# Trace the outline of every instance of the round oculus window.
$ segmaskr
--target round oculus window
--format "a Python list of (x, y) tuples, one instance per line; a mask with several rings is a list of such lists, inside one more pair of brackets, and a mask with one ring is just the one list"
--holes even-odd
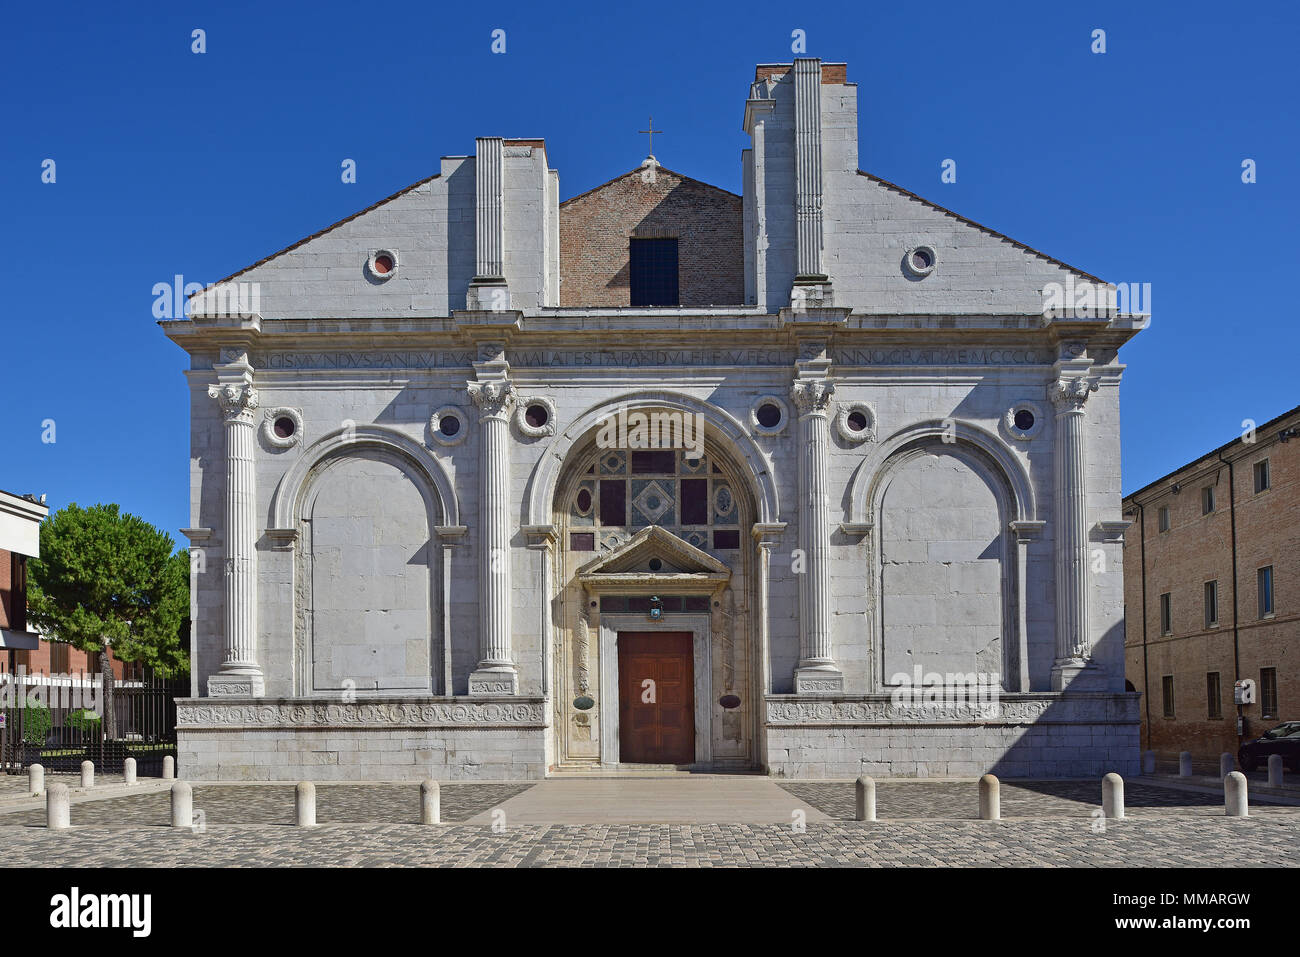
[(394, 265), (393, 259), (388, 254), (380, 254), (375, 257), (373, 267), (375, 272), (380, 275), (386, 275), (392, 272)]
[(525, 419), (529, 426), (536, 428), (544, 428), (549, 421), (550, 417), (549, 410), (543, 405), (539, 403), (534, 403), (527, 406), (525, 413)]
[(278, 438), (285, 439), (291, 438), (296, 432), (296, 423), (292, 418), (286, 415), (275, 418), (273, 425), (273, 431)]
[(867, 428), (868, 422), (866, 414), (860, 410), (852, 410), (847, 417), (847, 426), (854, 432), (861, 432)]
[(1014, 423), (1016, 428), (1022, 431), (1027, 432), (1033, 429), (1036, 421), (1035, 417), (1032, 411), (1023, 408), (1016, 411), (1014, 415)]
[(446, 437), (455, 437), (461, 430), (461, 423), (458, 417), (454, 415), (445, 415), (439, 418), (439, 432)]
[(758, 407), (756, 413), (756, 417), (758, 422), (762, 427), (770, 429), (775, 427), (780, 423), (782, 414), (780, 408), (773, 403), (766, 403)]

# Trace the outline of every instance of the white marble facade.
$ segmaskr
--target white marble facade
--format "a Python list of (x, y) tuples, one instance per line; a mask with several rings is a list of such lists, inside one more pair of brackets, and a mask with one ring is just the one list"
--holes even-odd
[[(193, 779), (515, 779), (620, 766), (619, 634), (689, 632), (696, 768), (764, 770), (778, 776), (930, 775), (1081, 776), (1138, 771), (1138, 697), (1124, 693), (1118, 351), (1141, 323), (1113, 310), (1085, 318), (1044, 317), (1044, 287), (1093, 278), (857, 169), (857, 87), (828, 80), (818, 60), (799, 60), (753, 82), (744, 112), (751, 145), (743, 154), (746, 304), (656, 309), (560, 308), (559, 183), (539, 142), (479, 138), (474, 155), (443, 158), (440, 173), (200, 294), (188, 319), (162, 323), (190, 358), (192, 525), (194, 689), (178, 707), (181, 775)], [(702, 445), (635, 474), (631, 449), (601, 439), (612, 416), (638, 414), (703, 426)], [(996, 706), (908, 704), (898, 675), (987, 675)], [(633, 520), (621, 528), (598, 521), (600, 484), (622, 485)], [(686, 515), (684, 486), (694, 481), (708, 514)], [(673, 604), (653, 620), (643, 604), (653, 594)]]

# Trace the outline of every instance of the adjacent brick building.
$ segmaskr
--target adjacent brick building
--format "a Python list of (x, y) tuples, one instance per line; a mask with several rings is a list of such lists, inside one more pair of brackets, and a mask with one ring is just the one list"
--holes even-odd
[[(81, 651), (63, 642), (50, 641), (29, 628), (27, 620), (27, 559), (39, 556), (39, 528), (49, 509), (34, 497), (0, 491), (0, 672), (14, 673), (21, 668), (28, 673), (75, 674), (83, 672), (98, 674), (101, 667), (100, 654)], [(136, 676), (139, 667), (113, 660), (114, 674), (120, 679)]]
[[(1125, 497), (1124, 512), (1135, 523), (1125, 536), (1126, 669), (1130, 684), (1145, 694), (1142, 712), (1142, 744), (1166, 761), (1185, 749), (1204, 764), (1217, 763), (1218, 755), (1284, 721), (1300, 719), (1300, 610), (1296, 588), (1300, 572), (1300, 406)], [(1233, 686), (1238, 679), (1252, 679), (1256, 685), (1256, 703), (1236, 706)]]

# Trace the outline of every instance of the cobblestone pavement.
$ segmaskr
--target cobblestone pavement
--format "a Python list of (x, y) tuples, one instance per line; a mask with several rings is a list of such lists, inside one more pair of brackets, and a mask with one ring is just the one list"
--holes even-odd
[(391, 824), (325, 825), (312, 829), (268, 825), (214, 826), (199, 834), (162, 827), (85, 827), (54, 833), (39, 827), (0, 826), (1, 861), (10, 866), (335, 866), (1002, 866), (1092, 866), (1223, 867), (1295, 866), (1300, 837), (1300, 816), (1233, 819), (1197, 816), (1109, 821), (1103, 833), (1094, 833), (1088, 820), (947, 821), (809, 824), (804, 834), (783, 825), (523, 825), (495, 834), (489, 826), (458, 824), (430, 827)]
[[(0, 773), (0, 799), (20, 799), (28, 797), (29, 775), (25, 772), (19, 775)], [(80, 788), (80, 773), (51, 772), (47, 770), (44, 777), (47, 785), (57, 782), (64, 783), (74, 790)], [(113, 784), (118, 785), (123, 784), (123, 776), (119, 774), (96, 773), (95, 779), (98, 786)], [(138, 780), (143, 781), (147, 779), (141, 775)]]
[[(925, 782), (877, 781), (877, 814), (879, 819), (978, 819), (978, 785), (974, 782)], [(1086, 820), (1101, 804), (1101, 782), (1003, 782), (1000, 787), (1001, 813), (1004, 818), (1070, 818)], [(1125, 782), (1126, 814), (1132, 817), (1224, 816), (1223, 797), (1139, 783)], [(852, 821), (855, 810), (855, 787), (853, 782), (781, 782), (779, 786), (832, 818)], [(1291, 816), (1300, 824), (1300, 807), (1267, 804), (1267, 798), (1251, 796), (1250, 814)]]
[[(341, 823), (419, 824), (419, 784), (336, 785), (318, 784), (316, 789), (317, 821), (322, 824)], [(206, 825), (293, 825), (295, 798), (294, 785), (221, 786), (201, 784), (193, 787), (193, 806), (196, 812), (202, 811)], [(166, 825), (170, 820), (170, 794), (167, 790), (70, 805), (71, 825), (87, 825), (112, 829), (144, 825)], [(441, 816), (447, 822), (461, 821), (489, 809), (532, 787), (534, 783), (474, 783), (443, 783), (440, 790)], [(44, 810), (0, 812), (0, 825), (42, 826), (46, 819)]]

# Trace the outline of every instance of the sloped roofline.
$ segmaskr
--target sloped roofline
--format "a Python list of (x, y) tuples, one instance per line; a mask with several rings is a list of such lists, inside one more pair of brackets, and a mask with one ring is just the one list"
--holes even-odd
[(1109, 286), (1107, 281), (1062, 261), (1015, 239), (973, 220), (887, 180), (860, 169), (857, 174), (954, 218), (1000, 240), (1005, 241), (1031, 254), (1068, 270), (1091, 281)]
[[(684, 181), (696, 184), (743, 201), (743, 197), (715, 185), (694, 178), (657, 164), (654, 168), (660, 172), (667, 173), (677, 177)], [(618, 181), (627, 177), (640, 174), (646, 167), (639, 166), (626, 173), (614, 177), (560, 203), (561, 207), (581, 199)]]
[[(1135, 507), (1141, 504), (1135, 500), (1155, 489), (1181, 473), (1198, 468), (1205, 463), (1217, 459), (1239, 446), (1243, 446), (1247, 444), (1242, 437), (1238, 437), (1178, 467), (1138, 489), (1123, 496), (1122, 503), (1124, 508)], [(1300, 405), (1278, 415), (1261, 425), (1256, 426), (1254, 430), (1257, 435), (1268, 431), (1288, 419), (1300, 413)]]
[[(415, 189), (439, 178), (441, 174), (435, 174), (402, 189), (376, 202), (371, 205), (332, 224), (235, 272), (228, 276), (215, 282), (212, 286), (220, 285), (238, 277), (272, 260), (288, 253), (317, 238), (370, 212), (383, 205), (394, 200)], [(202, 295), (206, 289), (193, 295)]]
[[(1056, 258), (878, 176), (859, 169), (857, 174), (1003, 241), (1085, 278), (1104, 285), (1110, 285), (1105, 280)], [(211, 284), (215, 286), (228, 282), (380, 207), (438, 178), (442, 174), (434, 174), (404, 188), (251, 264)], [(645, 167), (640, 166), (597, 185), (560, 203), (560, 208), (586, 197), (620, 180), (640, 173)], [(743, 201), (743, 197), (730, 191), (659, 165), (655, 169), (677, 177), (683, 181), (695, 184)]]

